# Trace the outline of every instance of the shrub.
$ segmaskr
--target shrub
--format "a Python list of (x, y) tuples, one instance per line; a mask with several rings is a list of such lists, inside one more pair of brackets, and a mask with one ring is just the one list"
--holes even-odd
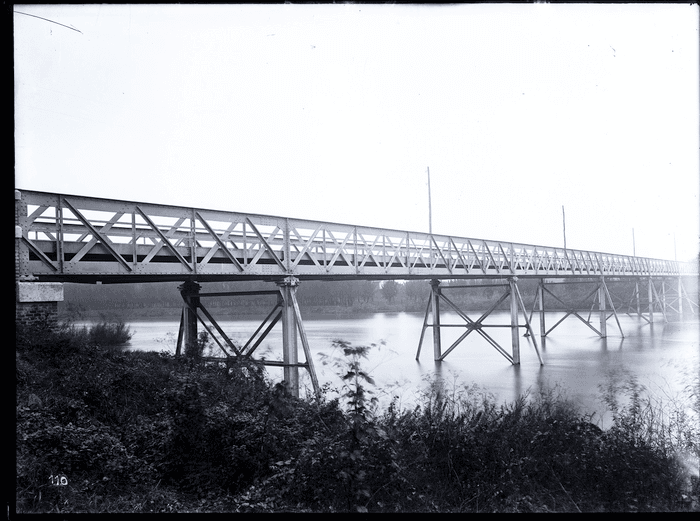
[(103, 346), (111, 346), (122, 345), (126, 343), (131, 339), (133, 335), (130, 330), (130, 328), (120, 321), (113, 323), (103, 321), (92, 326), (89, 330), (89, 338), (91, 342)]
[[(116, 493), (126, 485), (136, 482), (149, 482), (153, 477), (153, 468), (147, 463), (131, 454), (122, 443), (117, 435), (108, 427), (90, 420), (83, 414), (78, 413), (74, 418), (76, 422), (62, 420), (49, 411), (36, 411), (20, 406), (17, 410), (17, 477), (18, 509), (25, 508), (38, 501), (33, 507), (41, 510), (41, 501), (52, 503), (66, 493), (50, 480), (51, 476), (65, 476), (70, 490), (75, 491), (79, 489), (83, 495)], [(79, 409), (79, 404), (72, 404)]]

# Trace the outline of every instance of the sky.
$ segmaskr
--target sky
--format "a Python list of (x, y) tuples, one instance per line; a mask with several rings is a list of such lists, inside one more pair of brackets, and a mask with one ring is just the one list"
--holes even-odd
[(697, 258), (700, 234), (699, 6), (674, 4), (539, 4), (371, 5), (367, 4), (101, 5), (14, 5), (15, 188), (426, 232), (449, 235), (560, 247), (570, 248), (686, 261)]

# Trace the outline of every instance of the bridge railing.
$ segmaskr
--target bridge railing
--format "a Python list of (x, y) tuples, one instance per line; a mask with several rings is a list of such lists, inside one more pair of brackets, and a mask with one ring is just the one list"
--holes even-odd
[(272, 278), (292, 275), (304, 278), (328, 278), (349, 276), (373, 278), (456, 278), (486, 276), (664, 276), (697, 274), (697, 264), (578, 250), (314, 221), (272, 216), (152, 204), (31, 191), (16, 191), (17, 270), (19, 279), (69, 280), (111, 278), (118, 280), (146, 277), (247, 278)]

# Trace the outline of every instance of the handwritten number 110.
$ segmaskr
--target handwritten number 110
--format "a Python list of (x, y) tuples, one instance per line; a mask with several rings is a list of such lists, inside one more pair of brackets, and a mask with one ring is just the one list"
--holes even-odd
[(67, 476), (63, 475), (57, 476), (51, 475), (50, 477), (50, 481), (52, 485), (57, 486), (64, 486), (68, 484)]

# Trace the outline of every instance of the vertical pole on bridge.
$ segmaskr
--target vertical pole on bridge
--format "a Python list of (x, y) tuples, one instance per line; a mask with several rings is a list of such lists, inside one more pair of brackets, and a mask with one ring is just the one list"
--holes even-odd
[(187, 281), (178, 287), (184, 302), (180, 328), (182, 334), (179, 336), (176, 348), (176, 355), (180, 355), (183, 343), (185, 347), (185, 353), (192, 353), (196, 345), (198, 333), (197, 328), (197, 315), (196, 311), (200, 305), (199, 291), (202, 287), (195, 282)]
[(682, 319), (683, 311), (683, 307), (682, 303), (683, 299), (683, 292), (682, 279), (680, 275), (678, 277), (678, 312), (680, 316), (681, 321)]
[(519, 334), (517, 288), (517, 277), (509, 277), (510, 293), (510, 305), (511, 323), (512, 345), (512, 360), (514, 365), (520, 365), (520, 349)]
[(283, 341), (283, 361), (284, 365), (283, 372), (284, 382), (288, 393), (295, 397), (299, 397), (299, 369), (298, 365), (297, 322), (294, 306), (294, 294), (299, 283), (298, 279), (291, 277), (287, 277), (281, 282), (277, 282), (281, 294)]
[(431, 285), (431, 304), (433, 328), (433, 337), (434, 361), (440, 361), (442, 357), (441, 348), (440, 314), (440, 281), (436, 279), (432, 279), (430, 283)]
[(649, 322), (653, 324), (653, 281), (652, 277), (649, 277), (648, 286), (648, 296), (649, 318)]

